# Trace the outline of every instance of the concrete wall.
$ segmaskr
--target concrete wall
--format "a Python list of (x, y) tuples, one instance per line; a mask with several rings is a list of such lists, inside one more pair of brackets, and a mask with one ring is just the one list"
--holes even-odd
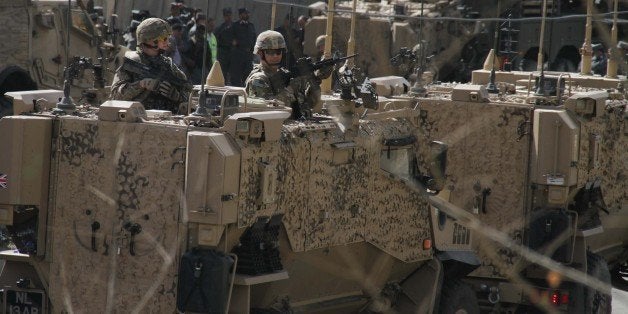
[(0, 61), (0, 68), (10, 65), (18, 65), (25, 69), (29, 68), (29, 57), (28, 53), (29, 47), (29, 30), (28, 23), (30, 23), (29, 18), (28, 11), (25, 5), (25, 1), (5, 0), (0, 0), (0, 21), (2, 21), (3, 30), (0, 34)]

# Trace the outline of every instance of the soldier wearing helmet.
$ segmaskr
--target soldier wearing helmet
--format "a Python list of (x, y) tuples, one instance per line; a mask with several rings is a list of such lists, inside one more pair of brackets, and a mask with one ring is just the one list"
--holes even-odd
[[(255, 66), (246, 80), (246, 88), (249, 95), (266, 99), (277, 99), (293, 107), (293, 118), (309, 117), (313, 108), (317, 108), (317, 104), (320, 102), (320, 80), (329, 76), (334, 68), (317, 70), (312, 73), (300, 73), (296, 75), (292, 75), (289, 70), (280, 67), (282, 58), (286, 52), (286, 43), (280, 32), (268, 30), (259, 34), (254, 47), (254, 53), (260, 57), (260, 63)], [(301, 61), (309, 62), (309, 58), (297, 61), (297, 68)]]
[(326, 35), (321, 35), (317, 37), (315, 41), (315, 45), (317, 49), (317, 59), (321, 59), (324, 54), (325, 47), (325, 43)]
[[(187, 85), (183, 88), (176, 88), (167, 79), (151, 78), (145, 77), (137, 73), (129, 71), (123, 65), (117, 69), (112, 83), (110, 99), (139, 101), (148, 109), (172, 110), (170, 111), (177, 112), (181, 103), (186, 101), (192, 85)], [(148, 18), (141, 22), (136, 29), (137, 44), (137, 50), (126, 52), (124, 60), (129, 59), (143, 64), (150, 68), (152, 73), (169, 73), (176, 77), (186, 80), (186, 76), (173, 62), (170, 58), (163, 55), (164, 51), (168, 48), (168, 39), (172, 32), (169, 23), (162, 19), (156, 18)]]
[(259, 34), (254, 47), (254, 54), (258, 55), (260, 59), (260, 63), (255, 66), (247, 78), (245, 83), (247, 91), (250, 96), (268, 99), (275, 98), (288, 103), (292, 103), (291, 93), (285, 81), (280, 77), (285, 73), (280, 72), (280, 65), (286, 49), (286, 44), (284, 38), (279, 32), (268, 30)]

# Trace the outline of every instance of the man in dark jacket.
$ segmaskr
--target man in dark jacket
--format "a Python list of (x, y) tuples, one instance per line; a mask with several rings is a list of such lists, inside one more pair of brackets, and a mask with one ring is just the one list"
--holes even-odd
[(206, 29), (204, 25), (198, 24), (193, 36), (190, 40), (188, 51), (184, 55), (184, 60), (190, 74), (190, 81), (194, 84), (200, 84), (203, 79), (202, 75), (203, 71), (203, 52), (205, 51), (206, 55), (205, 66), (205, 75), (207, 75), (211, 66), (211, 49), (207, 47), (206, 34)]
[(223, 8), (223, 16), (224, 22), (218, 26), (214, 32), (217, 40), (217, 59), (219, 62), (223, 71), (224, 78), (227, 85), (231, 85), (229, 71), (231, 64), (231, 50), (234, 38), (233, 32), (233, 28), (232, 13), (231, 8)]
[(234, 38), (232, 42), (231, 64), (230, 67), (231, 85), (244, 87), (245, 79), (251, 71), (253, 67), (253, 50), (256, 40), (256, 33), (254, 25), (249, 22), (249, 11), (245, 8), (241, 8), (238, 10), (240, 19), (234, 23), (233, 30)]

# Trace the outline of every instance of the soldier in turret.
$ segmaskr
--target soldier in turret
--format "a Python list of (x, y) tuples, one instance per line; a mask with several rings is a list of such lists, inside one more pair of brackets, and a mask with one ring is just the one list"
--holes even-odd
[(255, 65), (245, 82), (247, 91), (250, 96), (268, 99), (277, 99), (289, 104), (295, 100), (291, 89), (286, 85), (281, 72), (279, 72), (284, 52), (287, 46), (283, 37), (278, 31), (268, 31), (261, 32), (257, 39), (254, 48), (254, 53), (260, 57), (260, 63)]
[(327, 78), (333, 70), (333, 65), (315, 71), (311, 73), (292, 73), (281, 66), (282, 59), (286, 52), (286, 42), (280, 32), (268, 30), (259, 34), (254, 47), (254, 53), (260, 57), (260, 63), (255, 66), (247, 78), (245, 83), (247, 91), (250, 96), (268, 99), (276, 99), (281, 101), (287, 106), (292, 106), (293, 118), (311, 117), (312, 109), (320, 102), (320, 85), (321, 79)]
[(136, 51), (132, 51), (125, 54), (124, 62), (135, 61), (150, 68), (150, 73), (162, 74), (152, 78), (127, 70), (124, 64), (117, 69), (111, 88), (111, 98), (118, 100), (128, 100), (139, 101), (148, 109), (170, 110), (174, 112), (178, 112), (180, 103), (185, 102), (191, 89), (191, 84), (180, 85), (177, 89), (166, 77), (170, 76), (182, 80), (186, 80), (185, 74), (173, 63), (172, 59), (163, 55), (168, 46), (168, 38), (172, 33), (171, 27), (165, 20), (157, 18), (148, 18), (139, 24), (136, 31), (138, 45)]

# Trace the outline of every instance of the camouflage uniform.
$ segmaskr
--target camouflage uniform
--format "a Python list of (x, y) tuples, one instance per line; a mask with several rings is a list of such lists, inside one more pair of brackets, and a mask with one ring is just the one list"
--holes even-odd
[[(245, 81), (246, 90), (250, 96), (268, 99), (276, 99), (282, 101), (287, 106), (294, 105), (296, 101), (293, 90), (292, 83), (290, 79), (290, 74), (287, 70), (281, 69), (274, 71), (264, 62), (254, 66), (254, 67)], [(253, 52), (255, 54), (268, 49), (282, 49), (285, 53), (286, 45), (285, 40), (279, 32), (273, 31), (264, 31), (257, 37)]]
[[(112, 83), (110, 99), (139, 101), (148, 109), (170, 110), (174, 112), (178, 111), (180, 103), (187, 101), (187, 97), (192, 87), (190, 86), (183, 90), (179, 90), (178, 97), (174, 99), (169, 98), (157, 92), (144, 89), (139, 86), (139, 82), (146, 77), (125, 70), (120, 67), (116, 72)], [(185, 80), (186, 78), (185, 74), (174, 64), (170, 58), (162, 55), (151, 57), (136, 51), (125, 53), (125, 57), (149, 66), (157, 73), (171, 72), (175, 76)]]
[[(320, 110), (320, 85), (321, 79), (329, 76), (333, 70), (333, 66), (318, 70), (314, 72), (303, 75), (293, 76), (288, 70), (281, 68), (277, 71), (272, 71), (271, 67), (263, 63), (256, 65), (249, 75), (245, 82), (246, 89), (250, 96), (268, 99), (277, 99), (292, 107), (293, 118), (310, 117), (313, 111)], [(286, 49), (286, 44), (284, 38), (279, 32), (273, 31), (264, 31), (258, 36), (256, 44), (254, 48), (254, 53), (269, 49)], [(309, 59), (304, 62), (310, 62)]]
[[(186, 101), (191, 89), (192, 85), (187, 85), (183, 88), (175, 90), (173, 86), (169, 87), (170, 92), (164, 93), (164, 89), (156, 89), (149, 90), (140, 86), (140, 81), (148, 78), (136, 73), (125, 70), (122, 65), (117, 70), (112, 83), (110, 99), (139, 101), (148, 109), (170, 110), (176, 113), (179, 109), (179, 104)], [(141, 51), (141, 46), (138, 45), (138, 51), (133, 51), (125, 53), (125, 59), (129, 59), (146, 65), (151, 68), (152, 73), (169, 73), (176, 77), (186, 80), (186, 76), (173, 62), (171, 58), (165, 56), (161, 53), (155, 56), (150, 56)], [(167, 36), (171, 34), (170, 26), (165, 21), (155, 18), (150, 18), (142, 22), (137, 29), (137, 37), (138, 43), (144, 43), (153, 41), (160, 37)], [(159, 85), (165, 83), (168, 81), (159, 81)]]
[(273, 73), (268, 66), (261, 64), (256, 64), (246, 80), (245, 85), (249, 96), (267, 99), (276, 99), (282, 101), (287, 107), (297, 100), (294, 94), (291, 84), (286, 84), (286, 79), (283, 75), (288, 74), (281, 71), (282, 70)]

